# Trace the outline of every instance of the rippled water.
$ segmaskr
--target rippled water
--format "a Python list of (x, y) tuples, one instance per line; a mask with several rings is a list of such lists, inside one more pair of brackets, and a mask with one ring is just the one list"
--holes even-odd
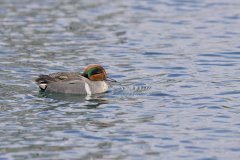
[[(77, 0), (43, 0), (39, 1), (23, 0), (0, 0), (0, 136), (0, 160), (21, 159), (148, 159), (184, 159), (210, 160), (223, 159), (240, 159), (240, 42), (240, 2), (233, 0), (225, 1), (221, 0), (201, 1), (190, 0), (185, 1), (171, 0), (160, 1), (154, 0), (146, 1), (130, 0), (119, 1), (103, 0), (99, 1)], [(63, 71), (81, 71), (89, 63), (98, 63), (104, 66), (111, 77), (117, 80), (118, 84), (113, 84), (109, 92), (90, 97), (39, 93), (38, 89), (33, 80), (39, 74)]]

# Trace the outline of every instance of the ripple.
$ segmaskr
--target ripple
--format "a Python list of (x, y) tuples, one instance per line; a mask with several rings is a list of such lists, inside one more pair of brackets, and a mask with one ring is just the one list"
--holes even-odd
[(153, 92), (155, 93), (151, 93), (150, 96), (153, 96), (160, 97), (158, 96), (162, 97), (166, 97), (164, 96), (171, 97), (175, 97), (172, 95), (160, 92)]
[(168, 53), (156, 52), (144, 52), (143, 55), (150, 56), (161, 56), (161, 55), (165, 56), (172, 55), (172, 53)]
[(240, 58), (240, 52), (222, 52), (218, 53), (211, 53), (199, 54), (199, 56), (204, 57), (221, 57), (225, 58), (238, 59)]
[(216, 94), (218, 95), (240, 95), (240, 91), (230, 91), (228, 92), (224, 92)]
[(189, 74), (169, 74), (168, 77), (176, 77), (189, 76)]

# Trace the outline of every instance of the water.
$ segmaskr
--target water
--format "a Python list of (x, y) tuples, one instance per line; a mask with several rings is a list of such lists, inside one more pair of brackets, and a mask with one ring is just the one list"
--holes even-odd
[[(32, 1), (28, 0), (0, 0), (0, 136), (0, 160), (23, 159), (138, 159), (189, 159), (193, 160), (240, 159), (240, 77), (240, 46), (239, 42), (240, 32), (240, 2), (234, 0), (188, 1), (167, 0), (163, 1), (152, 0), (148, 1), (119, 1), (103, 0), (99, 1), (53, 0)], [(38, 74), (62, 71), (80, 71), (89, 63), (99, 63), (105, 67), (110, 77), (116, 79), (119, 83), (113, 84), (109, 92), (89, 97), (39, 93), (38, 89), (33, 80)]]

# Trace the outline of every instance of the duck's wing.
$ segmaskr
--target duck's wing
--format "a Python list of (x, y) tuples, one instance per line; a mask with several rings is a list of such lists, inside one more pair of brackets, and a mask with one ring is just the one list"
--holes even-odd
[(37, 83), (41, 83), (43, 82), (48, 83), (60, 81), (67, 81), (77, 79), (81, 79), (82, 77), (80, 73), (78, 72), (56, 72), (58, 73), (54, 73), (47, 75), (39, 75), (39, 77), (35, 80)]
[(39, 76), (35, 81), (39, 86), (42, 90), (45, 90), (50, 83), (65, 82), (71, 81), (78, 80), (82, 81), (83, 79), (83, 78), (79, 72), (58, 72), (56, 73), (55, 73), (47, 75), (39, 75)]
[(63, 81), (59, 81), (52, 83), (47, 84), (47, 85), (44, 90), (51, 92), (60, 93), (64, 93), (79, 94), (83, 94), (83, 95), (87, 94), (85, 87), (85, 81), (84, 81), (80, 79), (74, 79), (76, 80)]
[(49, 74), (49, 78), (50, 77), (54, 79), (61, 80), (69, 80), (78, 79), (82, 77), (81, 73), (77, 72), (59, 72), (55, 73)]

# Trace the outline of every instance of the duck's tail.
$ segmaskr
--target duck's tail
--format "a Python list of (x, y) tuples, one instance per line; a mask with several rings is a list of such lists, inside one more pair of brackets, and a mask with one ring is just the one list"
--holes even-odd
[(36, 79), (35, 80), (35, 81), (38, 85), (41, 90), (45, 90), (46, 89), (49, 82), (53, 81), (53, 78), (48, 75), (41, 75)]

